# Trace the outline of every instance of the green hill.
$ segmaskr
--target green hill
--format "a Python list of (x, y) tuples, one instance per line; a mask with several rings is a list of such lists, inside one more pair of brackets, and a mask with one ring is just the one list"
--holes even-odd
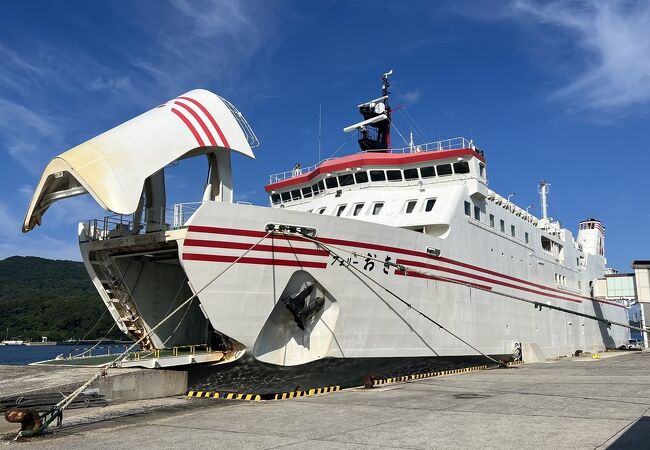
[[(9, 338), (15, 337), (23, 339), (40, 340), (43, 335), (50, 340), (81, 339), (89, 332), (106, 309), (97, 292), (91, 282), (83, 263), (79, 262), (47, 259), (35, 257), (23, 257), (15, 256), (0, 261), (0, 340), (4, 339), (7, 326), (9, 329)], [(94, 330), (88, 335), (87, 339), (102, 338), (114, 323), (108, 311)], [(125, 338), (121, 332), (113, 330), (111, 338)]]

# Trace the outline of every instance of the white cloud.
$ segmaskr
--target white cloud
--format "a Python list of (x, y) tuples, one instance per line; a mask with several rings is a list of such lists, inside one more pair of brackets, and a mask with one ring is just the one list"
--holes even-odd
[(52, 151), (51, 145), (60, 143), (62, 136), (60, 127), (52, 118), (43, 113), (34, 111), (16, 103), (0, 98), (0, 140), (4, 145), (11, 157), (22, 165), (30, 174), (36, 174), (42, 170), (43, 162), (37, 157), (44, 151)]
[(650, 22), (650, 2), (566, 1), (542, 2), (531, 0), (517, 0), (512, 5), (513, 16), (518, 19), (531, 19), (537, 23), (565, 31), (570, 40), (564, 42), (568, 45), (575, 45), (579, 57), (562, 63), (573, 68), (572, 79), (562, 88), (557, 91), (554, 97), (570, 102), (572, 110), (589, 110), (604, 113), (628, 113), (639, 112), (639, 107), (647, 106), (650, 101), (650, 34), (647, 27)]
[(29, 184), (24, 184), (19, 187), (19, 193), (26, 199), (31, 199), (32, 196), (34, 192), (34, 186), (33, 186)]
[[(221, 93), (236, 89), (239, 94), (248, 87), (241, 85), (242, 72), (250, 68), (263, 65), (263, 61), (277, 44), (281, 29), (274, 27), (274, 17), (278, 10), (289, 11), (278, 3), (258, 2), (247, 2), (235, 0), (205, 0), (201, 1), (171, 0), (156, 14), (137, 14), (137, 24), (154, 44), (144, 51), (130, 49), (126, 55), (132, 67), (153, 84), (159, 95), (161, 87), (166, 96), (173, 96), (193, 88), (213, 86)], [(252, 75), (263, 78), (262, 71), (255, 71)]]
[[(189, 89), (205, 87), (227, 96), (235, 92), (241, 98), (247, 98), (247, 92), (263, 89), (264, 73), (260, 69), (279, 41), (275, 37), (284, 32), (275, 26), (274, 16), (280, 11), (289, 17), (291, 12), (277, 3), (259, 3), (224, 0), (202, 1), (169, 0), (152, 9), (149, 3), (110, 6), (123, 20), (122, 26), (131, 28), (140, 38), (120, 47), (112, 35), (103, 43), (94, 41), (93, 48), (86, 46), (82, 37), (54, 43), (38, 40), (26, 33), (15, 37), (13, 45), (0, 44), (0, 152), (7, 152), (12, 158), (4, 161), (12, 168), (24, 167), (29, 175), (16, 190), (16, 197), (0, 198), (0, 213), (5, 219), (0, 236), (0, 258), (14, 254), (79, 259), (76, 233), (78, 221), (106, 215), (89, 196), (67, 199), (52, 206), (44, 216), (44, 225), (25, 235), (21, 233), (22, 217), (18, 217), (45, 164), (55, 155), (137, 114)], [(243, 76), (254, 78), (243, 87), (241, 82)]]
[(422, 92), (418, 89), (414, 90), (401, 92), (398, 94), (398, 98), (402, 99), (404, 101), (409, 104), (413, 104), (417, 102), (418, 102), (422, 95)]
[(132, 87), (131, 82), (131, 78), (128, 76), (115, 76), (111, 77), (97, 76), (89, 85), (89, 89), (94, 91), (105, 90), (113, 92), (117, 91), (121, 91)]

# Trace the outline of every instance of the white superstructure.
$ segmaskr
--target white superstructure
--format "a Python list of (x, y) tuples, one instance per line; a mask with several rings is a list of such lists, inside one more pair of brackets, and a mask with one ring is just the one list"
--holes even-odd
[[(461, 137), (397, 150), (390, 145), (390, 111), (387, 73), (381, 98), (358, 105), (365, 120), (349, 128), (358, 130), (361, 152), (272, 176), (266, 188), (272, 205), (266, 207), (232, 203), (231, 149), (251, 157), (256, 139), (240, 113), (226, 101), (208, 91), (191, 91), (54, 159), (46, 171), (32, 201), (23, 227), (26, 232), (41, 222), (43, 211), (58, 198), (89, 192), (105, 208), (121, 214), (81, 224), (79, 232), (82, 255), (96, 288), (122, 330), (138, 339), (184, 300), (199, 291), (198, 298), (179, 317), (152, 333), (144, 345), (155, 349), (204, 343), (240, 354), (245, 349), (261, 361), (291, 366), (326, 357), (382, 357), (472, 355), (476, 352), (413, 311), (420, 310), (487, 354), (506, 355), (525, 343), (540, 347), (547, 357), (627, 344), (629, 330), (570, 313), (590, 314), (606, 321), (628, 323), (626, 305), (592, 297), (592, 282), (605, 272), (604, 240), (601, 223), (592, 219), (581, 224), (578, 238), (547, 216), (539, 219), (488, 188), (486, 155), (472, 142)], [(166, 207), (164, 167), (176, 160), (197, 156), (207, 159), (203, 202)], [(544, 304), (564, 309), (539, 311)], [(395, 299), (405, 299), (414, 309)]]

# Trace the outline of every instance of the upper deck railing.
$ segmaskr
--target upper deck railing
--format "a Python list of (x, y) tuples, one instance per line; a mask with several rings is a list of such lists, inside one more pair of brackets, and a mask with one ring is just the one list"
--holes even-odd
[(122, 214), (108, 215), (101, 219), (91, 219), (83, 223), (88, 240), (103, 240), (118, 237), (143, 234), (151, 232), (172, 230), (185, 227), (186, 223), (201, 205), (203, 202), (175, 203), (172, 208), (151, 208), (144, 210), (138, 223), (135, 222), (135, 214)]
[[(383, 153), (406, 154), (410, 153), (429, 152), (451, 150), (456, 150), (469, 148), (478, 151), (478, 149), (472, 140), (468, 140), (463, 137), (457, 137), (448, 139), (430, 142), (428, 143), (397, 148), (393, 148), (382, 151)], [(306, 167), (297, 167), (292, 170), (278, 173), (270, 175), (269, 184), (276, 183), (282, 181), (311, 172), (325, 162), (337, 158), (327, 158), (313, 165)], [(361, 153), (374, 153), (372, 152), (358, 152)]]

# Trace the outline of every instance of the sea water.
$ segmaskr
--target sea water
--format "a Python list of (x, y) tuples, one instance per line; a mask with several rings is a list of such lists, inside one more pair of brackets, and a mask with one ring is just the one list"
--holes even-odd
[[(87, 350), (93, 346), (89, 345), (84, 346), (66, 345), (35, 346), (18, 345), (20, 346), (0, 346), (0, 364), (19, 365), (25, 365), (34, 362), (57, 358), (58, 355), (68, 356), (71, 355), (77, 355)], [(112, 354), (118, 354), (126, 349), (124, 345), (102, 345), (92, 350), (92, 355), (98, 355), (107, 354), (108, 350)]]

